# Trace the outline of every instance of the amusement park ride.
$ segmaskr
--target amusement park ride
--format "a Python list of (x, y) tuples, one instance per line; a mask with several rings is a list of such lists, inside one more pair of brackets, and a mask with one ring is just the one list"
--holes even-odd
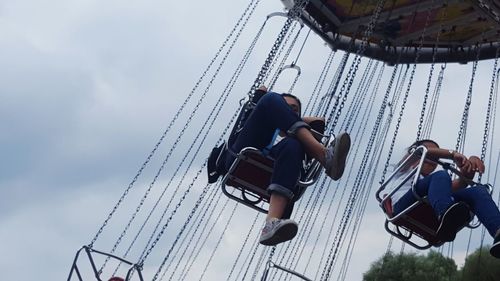
[[(415, 53), (422, 35), (424, 35), (423, 44), (418, 62), (423, 63), (431, 63), (435, 52), (434, 62), (452, 62), (465, 63), (476, 60), (476, 47), (481, 48), (479, 60), (495, 59), (496, 50), (499, 45), (500, 31), (499, 27), (500, 19), (500, 2), (491, 0), (482, 1), (438, 0), (417, 1), (403, 0), (386, 1), (363, 55), (392, 64), (397, 63), (396, 59), (400, 55), (399, 63), (415, 63)], [(378, 1), (335, 1), (311, 0), (306, 6), (301, 18), (308, 26), (334, 48), (352, 52), (357, 49), (362, 42), (358, 39), (352, 46), (351, 38), (359, 38), (359, 34), (369, 23)], [(291, 8), (292, 2), (286, 1), (286, 5)], [(426, 23), (428, 16), (430, 20)]]
[[(217, 196), (213, 184), (221, 186), (224, 194), (242, 204), (266, 214), (269, 197), (266, 191), (273, 169), (273, 159), (258, 150), (249, 147), (236, 154), (236, 160), (229, 171), (218, 175), (216, 170), (217, 162), (228, 149), (223, 139), (231, 140), (255, 105), (254, 99), (258, 87), (265, 83), (272, 85), (285, 67), (296, 69), (298, 73), (291, 90), (301, 72), (296, 60), (286, 67), (284, 63), (295, 42), (285, 51), (291, 26), (296, 22), (306, 26), (324, 40), (333, 50), (318, 81), (324, 83), (327, 69), (332, 65), (334, 51), (344, 50), (344, 56), (326, 94), (319, 90), (312, 95), (324, 95), (319, 103), (311, 102), (319, 115), (325, 117), (327, 123), (318, 127), (318, 138), (326, 142), (325, 138), (333, 133), (340, 115), (353, 122), (369, 118), (357, 118), (362, 112), (359, 104), (383, 95), (383, 100), (368, 140), (360, 166), (353, 169), (353, 186), (332, 245), (318, 247), (329, 248), (330, 252), (322, 261), (321, 280), (329, 280), (338, 250), (346, 237), (346, 230), (351, 224), (355, 208), (360, 208), (358, 220), (362, 215), (362, 210), (370, 190), (363, 187), (371, 185), (379, 159), (375, 156), (381, 152), (392, 121), (397, 122), (377, 195), (378, 204), (386, 214), (386, 230), (395, 237), (419, 249), (442, 246), (443, 242), (436, 239), (437, 220), (424, 198), (400, 215), (393, 217), (387, 207), (394, 190), (383, 190), (393, 185), (394, 174), (385, 179), (385, 175), (391, 156), (417, 64), (432, 64), (424, 99), (417, 137), (429, 136), (445, 68), (441, 67), (434, 92), (430, 88), (435, 63), (472, 63), (473, 70), (457, 141), (457, 150), (463, 148), (475, 73), (479, 60), (495, 60), (490, 89), (483, 140), (483, 161), (492, 138), (489, 132), (495, 116), (498, 70), (497, 63), (500, 47), (500, 2), (491, 0), (478, 1), (436, 0), (421, 1), (399, 0), (362, 0), (358, 1), (308, 0), (281, 0), (287, 11), (285, 23), (249, 92), (247, 102), (242, 104), (228, 123), (209, 159), (204, 163), (175, 207), (170, 207), (171, 199), (136, 262), (129, 261), (128, 254), (161, 200), (161, 195), (125, 253), (115, 253), (156, 181), (155, 177), (132, 217), (109, 252), (95, 250), (96, 242), (153, 156), (213, 63), (233, 35), (237, 41), (237, 28), (243, 28), (260, 0), (252, 0), (235, 27), (166, 130), (91, 242), (78, 250), (67, 280), (89, 280), (84, 274), (90, 272), (93, 280), (145, 280), (143, 271), (145, 263), (201, 173), (208, 166), (210, 183), (206, 185), (196, 203), (188, 208), (190, 214), (176, 236), (152, 280), (162, 280), (170, 269), (172, 279), (178, 266), (171, 267), (175, 255), (180, 251), (178, 244), (186, 243), (185, 253), (197, 230), (188, 227), (196, 221), (201, 225), (208, 211), (199, 211), (200, 205), (211, 207), (205, 200), (205, 196)], [(207, 130), (193, 158), (195, 158), (233, 86), (246, 63), (264, 27), (264, 23), (203, 127)], [(264, 269), (262, 280), (269, 278), (271, 269), (275, 268), (305, 280), (310, 280), (302, 274), (272, 262), (275, 246), (270, 253), (264, 251), (256, 266), (257, 270)], [(368, 69), (374, 61), (394, 67), (386, 90), (378, 90), (379, 84), (368, 92), (377, 68)], [(319, 163), (310, 160), (304, 167), (307, 173), (299, 184), (303, 189), (317, 185), (321, 191), (328, 181), (320, 180)], [(370, 61), (346, 113), (341, 113), (355, 78), (362, 57)], [(404, 179), (411, 182), (418, 175), (426, 153), (425, 148), (420, 148), (421, 160)], [(210, 86), (210, 82), (184, 127), (187, 128)], [(228, 277), (223, 279), (230, 279), (248, 241), (248, 235)], [(385, 110), (398, 102), (402, 104), (398, 119), (393, 119), (395, 109)], [(281, 54), (284, 58), (273, 79), (270, 73)], [(184, 133), (184, 129), (177, 135), (165, 164)], [(126, 273), (120, 274), (123, 278), (116, 277), (120, 267), (127, 267)], [(350, 54), (355, 54), (351, 67), (346, 66)], [(108, 270), (110, 260), (118, 263), (114, 270)], [(405, 70), (399, 66), (413, 64), (412, 72)], [(253, 245), (253, 253), (248, 255), (251, 263), (258, 247)], [(193, 263), (180, 273), (184, 279)], [(81, 270), (84, 260), (88, 260), (87, 270)], [(432, 96), (430, 107), (426, 109), (428, 96)], [(201, 130), (191, 146), (195, 145), (203, 130)], [(171, 216), (165, 220), (166, 211), (171, 210)], [(444, 163), (445, 168), (453, 170), (448, 164)], [(191, 153), (191, 147), (183, 160)], [(403, 186), (400, 181), (395, 188)], [(266, 263), (264, 254), (269, 255)], [(470, 222), (469, 217), (463, 226)], [(471, 223), (472, 228), (479, 226)]]

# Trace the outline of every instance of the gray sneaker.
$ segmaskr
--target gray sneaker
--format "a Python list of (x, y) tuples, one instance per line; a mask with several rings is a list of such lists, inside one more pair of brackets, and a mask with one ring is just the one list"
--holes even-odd
[(325, 170), (326, 174), (334, 180), (340, 179), (344, 172), (347, 155), (348, 155), (351, 143), (350, 136), (344, 132), (335, 137), (335, 138), (328, 146), (326, 152)]
[(278, 244), (292, 239), (296, 236), (298, 229), (297, 223), (292, 220), (288, 219), (274, 219), (276, 220), (266, 221), (264, 228), (262, 230), (259, 242), (263, 245), (269, 246), (273, 246)]

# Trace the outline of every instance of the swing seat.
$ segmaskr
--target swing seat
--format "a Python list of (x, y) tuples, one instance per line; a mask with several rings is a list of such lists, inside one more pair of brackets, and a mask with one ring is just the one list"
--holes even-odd
[[(252, 147), (246, 147), (236, 154), (236, 158), (222, 181), (222, 189), (226, 196), (261, 212), (267, 213), (270, 196), (266, 189), (271, 184), (271, 179), (274, 169), (274, 159), (268, 156), (264, 155), (262, 151)], [(293, 198), (294, 203), (302, 196), (305, 191), (306, 187), (315, 183), (319, 177), (321, 170), (321, 164), (316, 160), (311, 158), (306, 155), (306, 160), (304, 160), (303, 170), (305, 171), (301, 176), (297, 184), (299, 191)], [(325, 123), (320, 121), (310, 123), (312, 129), (313, 135), (320, 140), (324, 138), (323, 134), (325, 127)], [(288, 217), (291, 213), (293, 208), (293, 201), (287, 207), (284, 217)]]
[[(222, 182), (222, 190), (228, 197), (259, 211), (265, 213), (269, 212), (267, 206), (269, 202), (270, 198), (267, 188), (270, 184), (274, 168), (274, 159), (265, 155), (258, 149), (251, 147), (242, 149), (228, 171)], [(321, 170), (320, 164), (316, 160), (312, 160), (305, 165), (306, 171), (298, 182), (299, 191), (293, 199), (295, 202), (302, 196), (307, 186), (314, 184), (318, 178)]]
[[(385, 227), (387, 231), (398, 238), (419, 249), (426, 249), (433, 246), (438, 247), (445, 243), (437, 237), (437, 232), (439, 225), (439, 221), (435, 214), (433, 209), (427, 202), (425, 197), (410, 206), (398, 215), (393, 216), (392, 209), (392, 203), (390, 197), (383, 201), (383, 208), (388, 217), (385, 223)], [(463, 217), (463, 227), (458, 230), (457, 233), (472, 221), (472, 216)], [(420, 244), (415, 241), (419, 239), (413, 239), (414, 235), (425, 241), (427, 244)], [(396, 227), (396, 231), (390, 228), (390, 223)], [(406, 232), (404, 234), (402, 230)]]
[[(142, 273), (142, 266), (133, 263), (115, 255), (108, 253), (96, 250), (86, 245), (79, 249), (76, 253), (67, 281), (76, 280), (80, 281), (87, 280), (93, 280), (100, 281), (104, 280), (113, 281), (118, 281), (131, 280), (133, 272), (136, 277), (134, 280), (144, 281)], [(123, 264), (124, 267), (125, 265), (126, 275), (124, 271), (123, 277), (113, 276), (108, 278), (101, 275), (106, 275), (101, 271), (103, 270), (98, 268), (98, 264), (102, 264), (106, 260), (107, 260), (116, 266)]]

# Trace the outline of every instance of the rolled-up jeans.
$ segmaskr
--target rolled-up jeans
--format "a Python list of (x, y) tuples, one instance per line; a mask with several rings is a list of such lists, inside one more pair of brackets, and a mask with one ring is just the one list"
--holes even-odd
[[(246, 147), (253, 147), (261, 150), (268, 146), (271, 142), (277, 129), (287, 133), (286, 137), (278, 143), (270, 148), (269, 155), (275, 159), (274, 166), (274, 171), (271, 179), (271, 183), (267, 189), (269, 193), (275, 192), (291, 200), (297, 193), (297, 183), (303, 168), (302, 163), (305, 155), (305, 151), (303, 146), (294, 136), (298, 128), (309, 127), (290, 107), (282, 96), (276, 93), (268, 92), (259, 101), (246, 121), (242, 129), (234, 142), (230, 147), (233, 152), (237, 153)], [(228, 154), (227, 169), (234, 160), (234, 156)]]
[[(499, 228), (500, 230), (500, 211), (490, 195), (486, 186), (482, 185), (477, 185), (472, 187), (460, 189), (452, 192), (452, 181), (450, 175), (444, 170), (440, 170), (429, 175), (417, 181), (416, 186), (416, 191), (419, 196), (428, 196), (428, 200), (435, 213), (438, 217), (445, 213), (448, 208), (456, 202), (465, 202), (470, 208), (473, 213), (477, 216), (479, 221), (484, 225), (493, 238)], [(398, 214), (412, 204), (417, 201), (410, 189), (394, 205), (394, 215)]]

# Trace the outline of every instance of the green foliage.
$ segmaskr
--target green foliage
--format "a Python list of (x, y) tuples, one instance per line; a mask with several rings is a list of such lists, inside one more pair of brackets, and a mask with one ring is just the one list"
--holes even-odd
[(371, 268), (364, 274), (363, 279), (365, 281), (424, 281), (458, 281), (457, 267), (453, 259), (447, 258), (436, 252), (432, 251), (425, 256), (412, 253), (397, 254), (388, 253), (379, 260), (372, 264)]
[(426, 255), (419, 255), (412, 253), (395, 254), (391, 252), (387, 254), (372, 264), (370, 269), (363, 275), (363, 281), (500, 281), (500, 259), (493, 258), (489, 253), (489, 246), (475, 251), (466, 258), (464, 266), (460, 271), (457, 271), (457, 267), (453, 259), (447, 258), (437, 252), (431, 251)]
[(459, 275), (463, 281), (500, 281), (500, 259), (493, 258), (489, 253), (489, 247), (484, 247), (477, 250), (468, 256), (466, 259), (464, 266), (459, 273)]

